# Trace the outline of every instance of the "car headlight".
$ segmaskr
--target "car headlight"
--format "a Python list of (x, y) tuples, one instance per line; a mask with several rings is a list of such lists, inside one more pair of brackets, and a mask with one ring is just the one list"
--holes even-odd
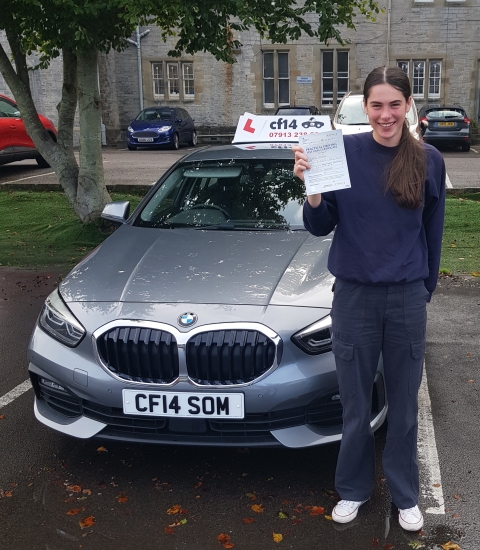
[(158, 132), (163, 132), (168, 131), (173, 127), (171, 126), (163, 126), (158, 129)]
[(293, 335), (291, 339), (297, 346), (309, 355), (315, 355), (331, 351), (332, 347), (331, 332), (331, 317), (329, 315), (316, 322)]
[(85, 329), (73, 315), (64, 303), (57, 290), (50, 294), (46, 300), (39, 319), (39, 323), (42, 329), (46, 331), (48, 334), (62, 343), (70, 347), (74, 347), (79, 344), (85, 333)]
[(134, 130), (130, 125), (127, 129), (127, 130), (129, 133), (133, 133), (134, 131)]

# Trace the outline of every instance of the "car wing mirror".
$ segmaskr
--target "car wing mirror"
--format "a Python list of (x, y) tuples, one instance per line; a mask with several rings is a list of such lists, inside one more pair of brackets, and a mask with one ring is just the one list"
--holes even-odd
[(105, 205), (103, 210), (101, 216), (104, 219), (109, 221), (120, 225), (125, 223), (129, 216), (130, 209), (130, 205), (129, 201), (115, 201)]
[(20, 111), (16, 110), (18, 111), (14, 111), (13, 113), (13, 117), (17, 118), (21, 118), (21, 114)]

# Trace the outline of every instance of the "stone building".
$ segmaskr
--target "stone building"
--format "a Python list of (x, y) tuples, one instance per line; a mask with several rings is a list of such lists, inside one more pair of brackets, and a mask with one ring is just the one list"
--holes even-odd
[[(141, 48), (131, 44), (124, 52), (114, 52), (100, 58), (99, 67), (101, 91), (104, 106), (103, 117), (108, 144), (123, 143), (126, 127), (142, 106), (163, 105), (179, 105), (187, 109), (194, 118), (200, 135), (210, 135), (211, 141), (232, 133), (239, 116), (246, 111), (258, 114), (271, 114), (281, 104), (316, 105), (324, 115), (333, 113), (342, 96), (349, 90), (360, 91), (368, 71), (380, 65), (400, 66), (409, 75), (417, 108), (427, 103), (456, 103), (462, 105), (472, 119), (479, 120), (480, 86), (480, 0), (379, 0), (382, 11), (375, 22), (367, 22), (358, 16), (356, 32), (346, 28), (341, 35), (349, 42), (343, 45), (332, 42), (326, 45), (306, 36), (293, 43), (274, 45), (263, 40), (254, 32), (245, 32), (236, 36), (242, 45), (235, 55), (237, 63), (231, 65), (217, 61), (207, 52), (174, 59), (167, 57), (173, 43), (164, 43), (156, 27), (141, 27), (140, 33), (148, 32), (141, 39), (131, 36)], [(57, 115), (51, 108), (60, 98), (55, 63), (49, 71), (40, 71), (36, 78), (35, 99), (40, 110), (55, 120)], [(0, 77), (0, 92), (5, 88)]]

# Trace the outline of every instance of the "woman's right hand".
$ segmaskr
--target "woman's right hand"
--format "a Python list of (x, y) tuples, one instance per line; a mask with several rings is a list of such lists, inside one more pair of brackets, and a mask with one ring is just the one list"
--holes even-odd
[[(292, 149), (295, 154), (294, 174), (303, 181), (305, 181), (304, 176), (304, 171), (311, 168), (308, 162), (307, 157), (302, 147), (298, 145), (294, 145)], [(315, 208), (319, 206), (321, 202), (321, 194), (314, 194), (309, 196), (308, 194), (307, 199), (310, 205)]]

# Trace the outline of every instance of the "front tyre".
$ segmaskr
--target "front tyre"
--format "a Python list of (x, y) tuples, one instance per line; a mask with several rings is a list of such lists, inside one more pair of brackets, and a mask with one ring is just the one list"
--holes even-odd
[(192, 134), (192, 139), (187, 143), (191, 146), (195, 147), (197, 143), (197, 134), (195, 130), (194, 130)]
[(468, 152), (470, 149), (470, 143), (465, 143), (461, 145), (461, 148), (463, 152)]
[(179, 137), (177, 133), (175, 133), (172, 140), (171, 147), (172, 149), (177, 150), (179, 149)]
[(50, 168), (50, 164), (41, 156), (39, 156), (35, 158), (39, 168)]
[(137, 147), (135, 146), (133, 146), (129, 144), (127, 144), (127, 146), (128, 150), (133, 151), (137, 149)]

